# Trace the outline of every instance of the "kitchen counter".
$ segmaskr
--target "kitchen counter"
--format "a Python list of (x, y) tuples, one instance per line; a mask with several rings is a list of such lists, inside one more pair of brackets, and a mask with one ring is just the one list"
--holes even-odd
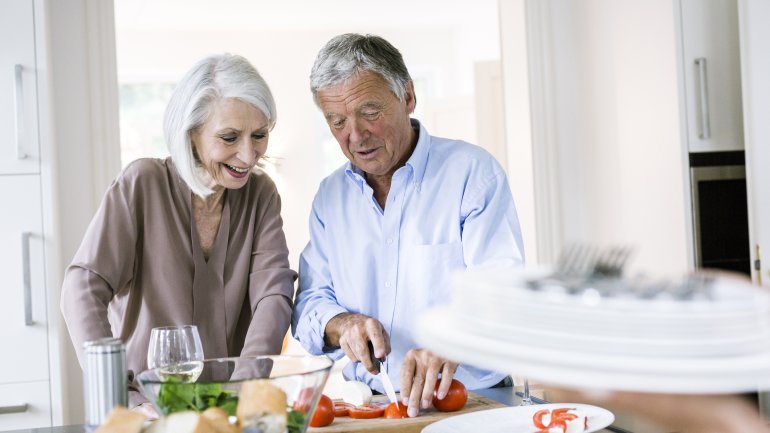
[[(518, 405), (520, 401), (520, 395), (514, 395), (512, 387), (505, 388), (496, 388), (473, 391), (482, 396), (499, 402), (509, 406)], [(6, 431), (8, 433), (89, 433), (84, 425), (73, 425), (69, 426), (61, 426), (46, 428), (40, 428)], [(598, 432), (601, 433), (631, 433), (631, 431), (623, 429), (614, 425)]]

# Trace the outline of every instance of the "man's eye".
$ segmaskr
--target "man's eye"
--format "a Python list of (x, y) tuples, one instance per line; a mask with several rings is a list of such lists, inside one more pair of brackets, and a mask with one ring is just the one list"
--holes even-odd
[(372, 111), (368, 112), (364, 112), (363, 114), (365, 118), (372, 119), (377, 118), (379, 114), (379, 111)]
[(338, 129), (343, 127), (345, 123), (345, 121), (343, 120), (336, 120), (331, 122), (332, 127)]

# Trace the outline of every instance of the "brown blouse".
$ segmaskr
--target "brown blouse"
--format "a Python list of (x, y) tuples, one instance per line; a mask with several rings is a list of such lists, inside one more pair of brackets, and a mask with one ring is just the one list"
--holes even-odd
[[(71, 337), (83, 366), (83, 342), (112, 335), (121, 338), (126, 344), (128, 369), (135, 374), (145, 369), (150, 332), (154, 326), (197, 324), (206, 358), (279, 353), (290, 321), (296, 273), (289, 268), (288, 253), (280, 215), (280, 197), (272, 180), (262, 171), (253, 172), (244, 188), (226, 191), (220, 225), (208, 261), (204, 257), (192, 216), (191, 191), (178, 174), (170, 159), (141, 159), (131, 163), (111, 185), (64, 277), (61, 298), (61, 307)], [(134, 406), (146, 400), (133, 391), (130, 395), (130, 405)]]

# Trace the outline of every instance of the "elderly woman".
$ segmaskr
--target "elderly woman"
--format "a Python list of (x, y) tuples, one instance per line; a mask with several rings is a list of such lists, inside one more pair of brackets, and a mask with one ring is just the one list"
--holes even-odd
[[(269, 134), (276, 121), (276, 106), (267, 84), (252, 65), (240, 56), (226, 54), (209, 57), (197, 63), (177, 85), (165, 113), (164, 132), (171, 157), (164, 159), (140, 159), (127, 166), (110, 187), (64, 277), (61, 308), (72, 339), (83, 364), (82, 345), (87, 341), (116, 335), (126, 343), (129, 375), (145, 369), (150, 331), (157, 326), (193, 324), (198, 326), (206, 358), (279, 353), (290, 321), (295, 273), (289, 268), (288, 253), (280, 215), (280, 197), (272, 180), (256, 166), (267, 150)], [(133, 407), (147, 401), (130, 385), (129, 404)]]

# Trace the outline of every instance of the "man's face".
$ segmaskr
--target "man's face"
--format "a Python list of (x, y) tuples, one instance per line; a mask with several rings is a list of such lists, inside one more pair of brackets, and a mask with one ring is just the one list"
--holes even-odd
[(342, 84), (319, 89), (317, 95), (320, 107), (332, 132), (346, 157), (355, 165), (368, 174), (376, 176), (392, 175), (410, 157), (413, 147), (413, 132), (409, 118), (415, 107), (414, 91), (411, 81), (408, 86), (404, 102), (399, 101), (384, 79), (375, 73), (366, 72), (356, 75)]

